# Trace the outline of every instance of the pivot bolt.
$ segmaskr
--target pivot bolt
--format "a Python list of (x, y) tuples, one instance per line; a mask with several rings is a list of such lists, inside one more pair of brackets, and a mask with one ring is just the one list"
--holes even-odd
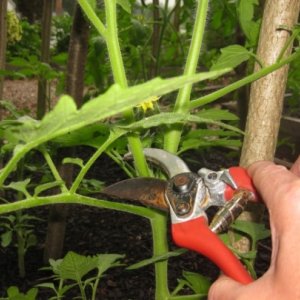
[(179, 174), (173, 178), (173, 190), (180, 193), (186, 193), (190, 191), (194, 183), (194, 179), (185, 174)]

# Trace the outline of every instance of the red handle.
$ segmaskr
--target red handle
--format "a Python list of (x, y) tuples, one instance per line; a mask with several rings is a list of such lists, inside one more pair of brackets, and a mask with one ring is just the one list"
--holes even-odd
[(244, 267), (234, 254), (230, 251), (217, 235), (212, 232), (207, 225), (207, 221), (203, 216), (186, 222), (172, 224), (172, 234), (174, 242), (179, 246), (185, 248), (195, 251), (207, 257), (217, 265), (226, 275), (243, 284), (247, 284), (254, 281)]
[[(257, 194), (254, 186), (252, 182), (252, 180), (245, 169), (241, 167), (232, 167), (228, 169), (231, 176), (239, 189), (245, 189), (250, 191), (254, 193), (256, 200), (257, 198)], [(235, 190), (231, 186), (227, 185), (224, 196), (227, 201), (231, 200), (233, 196)]]

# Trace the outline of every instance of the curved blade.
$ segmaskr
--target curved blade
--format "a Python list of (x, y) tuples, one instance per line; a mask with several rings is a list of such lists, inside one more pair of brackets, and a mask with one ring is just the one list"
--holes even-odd
[[(145, 148), (143, 152), (147, 160), (153, 163), (164, 171), (165, 171), (169, 178), (171, 178), (181, 173), (186, 173), (191, 172), (189, 168), (183, 160), (176, 155), (173, 154), (164, 150), (155, 148)], [(132, 158), (132, 157), (131, 153), (129, 153), (125, 155), (125, 159)]]
[(163, 210), (168, 210), (169, 208), (164, 196), (165, 192), (166, 185), (166, 181), (158, 179), (152, 178), (134, 178), (121, 181), (107, 187), (101, 191), (101, 195), (114, 199), (124, 200), (137, 201), (147, 206), (149, 206)]

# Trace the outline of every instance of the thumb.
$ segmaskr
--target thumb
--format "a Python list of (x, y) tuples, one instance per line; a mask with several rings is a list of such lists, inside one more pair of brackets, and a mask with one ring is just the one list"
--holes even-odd
[(221, 275), (218, 280), (215, 281), (212, 285), (209, 290), (208, 296), (208, 300), (234, 300), (239, 293), (238, 291), (243, 287), (243, 285), (224, 275)]

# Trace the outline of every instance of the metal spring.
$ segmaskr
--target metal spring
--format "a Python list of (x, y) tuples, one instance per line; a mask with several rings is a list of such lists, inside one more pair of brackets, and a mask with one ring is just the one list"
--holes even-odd
[(247, 205), (249, 201), (253, 199), (254, 197), (253, 193), (247, 190), (242, 190), (238, 189), (234, 194), (231, 200), (226, 203), (225, 206), (220, 209), (216, 214), (212, 220), (209, 226), (212, 231), (218, 234), (227, 230), (231, 224), (243, 211)]

